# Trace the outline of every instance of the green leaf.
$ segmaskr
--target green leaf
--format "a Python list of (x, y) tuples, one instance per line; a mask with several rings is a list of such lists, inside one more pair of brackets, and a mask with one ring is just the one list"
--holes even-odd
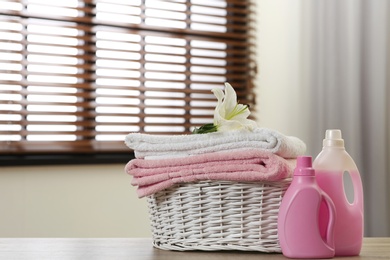
[(196, 128), (193, 130), (193, 134), (203, 134), (207, 133), (216, 132), (217, 130), (217, 126), (213, 125), (215, 124), (209, 123), (211, 124), (206, 124), (198, 128)]

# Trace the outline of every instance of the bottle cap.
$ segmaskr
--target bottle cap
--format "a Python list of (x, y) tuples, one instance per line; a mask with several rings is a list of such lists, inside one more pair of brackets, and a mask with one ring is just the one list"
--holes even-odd
[(312, 167), (312, 157), (310, 156), (299, 156), (297, 159), (297, 163), (296, 167), (294, 171), (294, 176), (298, 175), (303, 176), (301, 175), (310, 176), (314, 176), (315, 174), (315, 172), (313, 168)]
[(337, 129), (328, 129), (325, 134), (325, 138), (323, 141), (323, 146), (341, 147), (344, 147), (344, 141), (342, 138), (341, 130)]

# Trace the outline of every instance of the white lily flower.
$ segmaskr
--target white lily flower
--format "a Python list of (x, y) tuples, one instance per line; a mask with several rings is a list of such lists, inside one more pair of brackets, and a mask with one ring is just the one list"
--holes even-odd
[(225, 83), (225, 93), (220, 89), (213, 89), (212, 91), (217, 98), (218, 102), (216, 108), (214, 112), (214, 124), (219, 132), (226, 131), (237, 130), (241, 129), (252, 130), (257, 127), (257, 123), (254, 121), (246, 118), (251, 114), (247, 105), (238, 104), (237, 100), (237, 96), (235, 91), (229, 83)]

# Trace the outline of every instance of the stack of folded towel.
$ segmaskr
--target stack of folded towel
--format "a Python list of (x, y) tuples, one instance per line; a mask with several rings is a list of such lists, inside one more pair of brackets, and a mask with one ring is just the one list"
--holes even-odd
[(221, 180), (243, 182), (253, 182), (276, 181), (291, 177), (297, 157), (304, 154), (306, 147), (303, 141), (295, 137), (286, 136), (274, 130), (263, 128), (258, 128), (252, 131), (240, 131), (218, 132), (204, 134), (182, 135), (169, 135), (169, 136), (132, 133), (126, 136), (125, 142), (128, 147), (134, 150), (136, 159), (131, 160), (125, 167), (126, 172), (133, 176), (132, 185), (138, 186), (137, 191), (138, 197), (144, 197), (170, 187), (177, 183), (205, 180)]

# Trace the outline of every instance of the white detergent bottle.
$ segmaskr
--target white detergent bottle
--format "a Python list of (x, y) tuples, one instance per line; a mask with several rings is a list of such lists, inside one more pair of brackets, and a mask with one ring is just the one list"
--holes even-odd
[[(323, 191), (331, 198), (335, 206), (336, 212), (334, 231), (335, 256), (352, 256), (359, 255), (362, 245), (364, 225), (363, 194), (363, 189), (360, 175), (355, 163), (344, 147), (344, 141), (342, 138), (341, 131), (332, 129), (326, 131), (325, 139), (323, 141), (323, 149), (312, 164), (316, 172), (316, 176), (318, 184)], [(353, 185), (353, 200), (349, 201), (347, 197), (344, 183), (345, 175), (349, 175)], [(322, 214), (329, 214), (324, 207)], [(324, 227), (327, 223), (320, 223)]]

